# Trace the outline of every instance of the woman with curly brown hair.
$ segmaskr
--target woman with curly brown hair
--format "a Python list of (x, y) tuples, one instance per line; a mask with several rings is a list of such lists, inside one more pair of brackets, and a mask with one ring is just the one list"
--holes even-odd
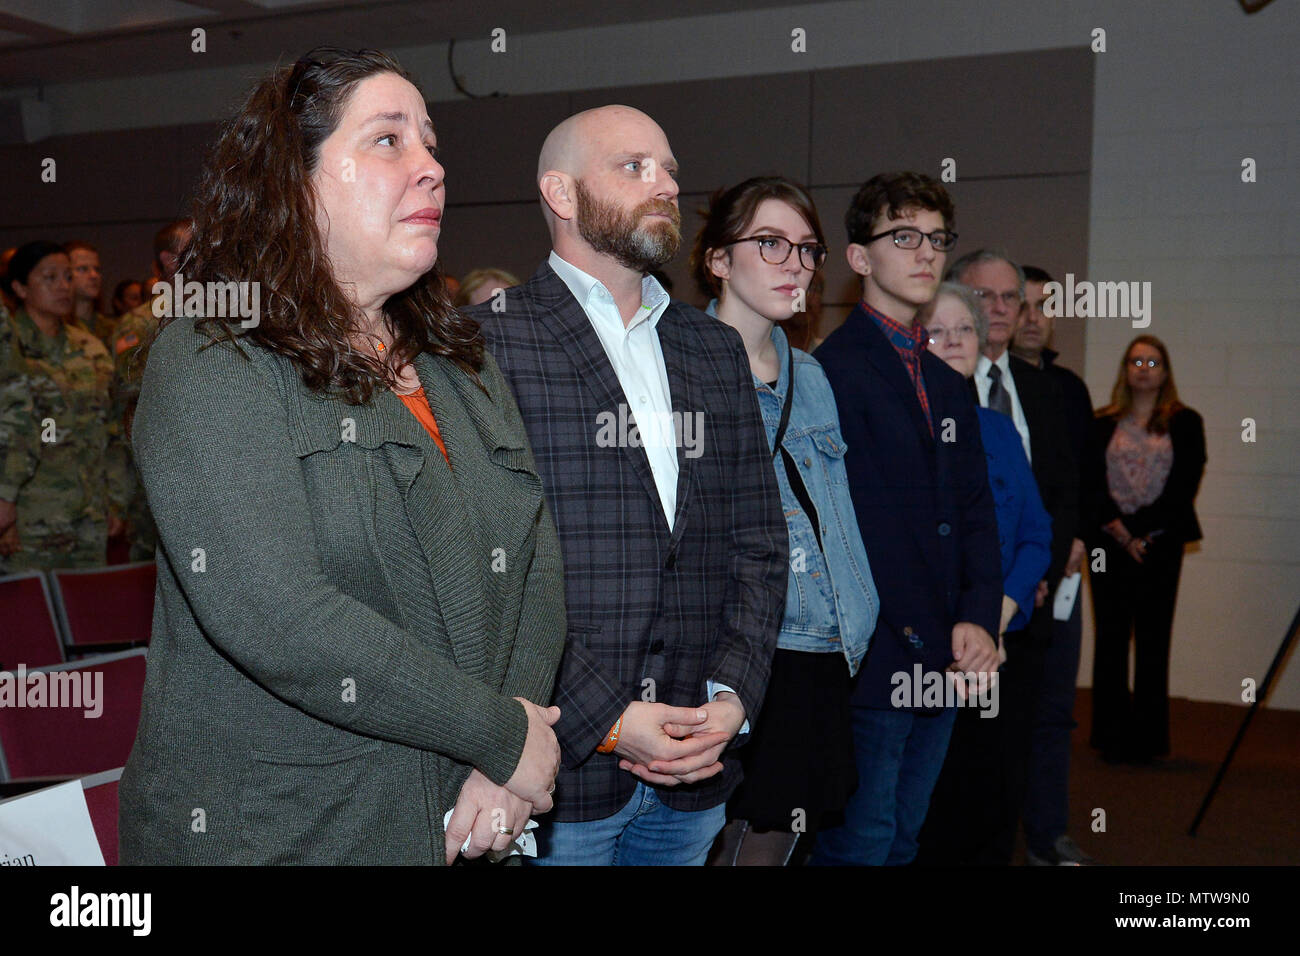
[(451, 309), (436, 265), (445, 197), (444, 175), (423, 97), (397, 63), (379, 52), (320, 49), (263, 79), (219, 136), (194, 205), (194, 232), (176, 281), (259, 304), (254, 316), (211, 315), (189, 291), (163, 321), (149, 358), (133, 433), (136, 458), (160, 532), (158, 602), (138, 737), (120, 784), (121, 859), (133, 863), (440, 863), (509, 849), (533, 814), (547, 811), (560, 756), (548, 701), (564, 638), (563, 588), (556, 535), (515, 402), (474, 326)]
[[(1179, 401), (1167, 348), (1157, 337), (1140, 334), (1125, 350), (1109, 405), (1097, 411), (1085, 471), (1088, 548), (1105, 550), (1106, 570), (1090, 573), (1096, 632), (1093, 678), (1092, 743), (1108, 761), (1148, 762), (1169, 752), (1168, 668), (1173, 617), (1185, 544), (1202, 538), (1193, 503), (1207, 462), (1202, 416)], [(1133, 694), (1127, 686), (1130, 635), (1136, 648)]]

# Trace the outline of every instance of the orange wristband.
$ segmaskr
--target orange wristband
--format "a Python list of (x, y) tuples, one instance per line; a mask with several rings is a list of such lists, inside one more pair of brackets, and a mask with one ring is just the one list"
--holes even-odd
[(622, 719), (621, 715), (607, 735), (601, 745), (597, 748), (597, 752), (604, 754), (612, 753), (616, 747), (621, 729)]

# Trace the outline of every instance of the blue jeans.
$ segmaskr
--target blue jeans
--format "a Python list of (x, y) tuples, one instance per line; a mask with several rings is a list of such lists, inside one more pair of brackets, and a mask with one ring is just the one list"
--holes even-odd
[(537, 831), (538, 855), (532, 862), (539, 865), (702, 866), (715, 839), (725, 824), (725, 804), (699, 811), (680, 811), (662, 804), (655, 789), (639, 781), (632, 797), (624, 808), (611, 816), (594, 821), (541, 823)]
[(1081, 618), (1082, 596), (1081, 592), (1068, 621), (1053, 621), (1052, 641), (1046, 652), (1040, 695), (1034, 717), (1023, 816), (1026, 839), (1030, 850), (1042, 856), (1052, 848), (1055, 840), (1067, 832), (1068, 814), (1068, 783), (1072, 731), (1076, 726), (1073, 713), (1081, 647)]
[(928, 808), (931, 794), (943, 765), (957, 710), (951, 706), (932, 716), (905, 711), (853, 707), (853, 724), (859, 785), (845, 810), (844, 824), (818, 833), (810, 865), (903, 865), (911, 862), (917, 854), (917, 838)]

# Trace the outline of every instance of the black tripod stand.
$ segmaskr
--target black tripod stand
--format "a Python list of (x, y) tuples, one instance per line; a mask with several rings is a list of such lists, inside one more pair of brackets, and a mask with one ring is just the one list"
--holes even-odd
[(1300, 628), (1300, 608), (1285, 635), (1246, 715), (1188, 831), (1190, 836), (1195, 836), (1199, 826), (1208, 809), (1247, 730), (1258, 708), (1263, 704), (1271, 684), (1288, 652), (1292, 642)]

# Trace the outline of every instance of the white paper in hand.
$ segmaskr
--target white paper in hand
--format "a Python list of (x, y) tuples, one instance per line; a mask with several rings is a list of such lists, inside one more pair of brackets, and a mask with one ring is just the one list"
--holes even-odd
[(105, 861), (90, 818), (81, 780), (72, 781), (0, 802), (0, 865), (50, 865), (105, 866)]
[(1058, 586), (1054, 600), (1053, 613), (1053, 619), (1061, 621), (1069, 621), (1080, 589), (1082, 576), (1080, 571), (1064, 577)]
[[(486, 856), (489, 861), (495, 863), (512, 856), (518, 855), (535, 858), (537, 854), (536, 841), (535, 837), (531, 831), (538, 827), (538, 822), (530, 818), (526, 824), (524, 832), (516, 836), (515, 840), (503, 851), (489, 850)], [(454, 810), (448, 810), (444, 817), (444, 832), (449, 825)], [(470, 847), (470, 838), (467, 838), (460, 851), (463, 855)]]

